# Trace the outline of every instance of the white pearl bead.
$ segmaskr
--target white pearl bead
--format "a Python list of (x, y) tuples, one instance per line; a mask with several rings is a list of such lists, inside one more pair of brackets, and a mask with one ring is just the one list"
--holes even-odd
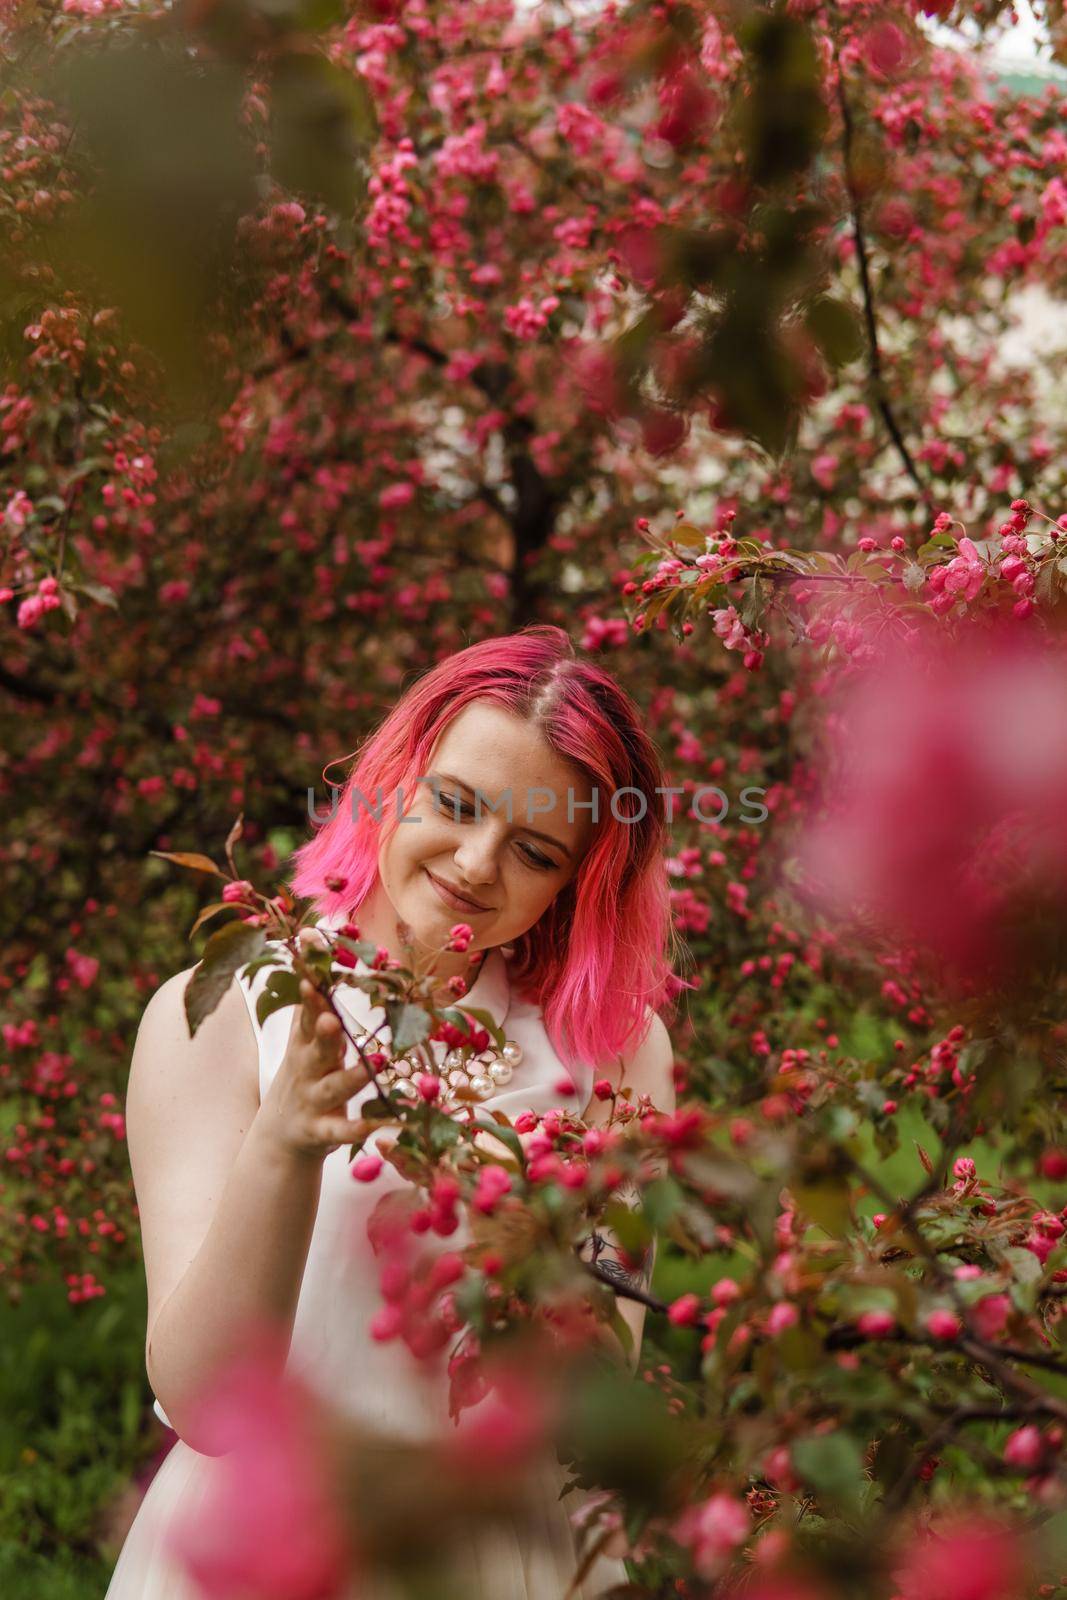
[(470, 1088), (478, 1095), (484, 1097), (489, 1095), (492, 1091), (494, 1086), (491, 1079), (478, 1075), (470, 1079)]
[(464, 1060), (464, 1056), (462, 1050), (455, 1048), (448, 1051), (445, 1057), (444, 1064), (447, 1069), (456, 1069), (462, 1067)]
[(502, 1059), (509, 1067), (514, 1068), (521, 1064), (524, 1052), (521, 1046), (516, 1041), (506, 1041), (502, 1051)]
[(505, 1085), (510, 1082), (513, 1075), (513, 1068), (505, 1059), (494, 1064), (489, 1070), (489, 1074), (494, 1083), (498, 1085)]

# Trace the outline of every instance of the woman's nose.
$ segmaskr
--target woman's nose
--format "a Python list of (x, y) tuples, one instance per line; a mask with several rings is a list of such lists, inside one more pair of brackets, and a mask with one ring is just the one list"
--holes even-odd
[(490, 830), (468, 826), (454, 853), (454, 863), (470, 886), (493, 883), (497, 876), (497, 855), (496, 844)]

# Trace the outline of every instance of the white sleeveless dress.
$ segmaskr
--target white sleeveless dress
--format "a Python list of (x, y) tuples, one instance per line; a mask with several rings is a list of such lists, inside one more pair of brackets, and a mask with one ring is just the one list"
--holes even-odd
[[(369, 1333), (370, 1320), (381, 1308), (376, 1261), (365, 1234), (367, 1220), (386, 1189), (406, 1183), (388, 1162), (372, 1184), (351, 1179), (347, 1145), (325, 1157), (319, 1203), (294, 1322), (289, 1363), (313, 1389), (350, 1416), (389, 1436), (418, 1441), (449, 1431), (446, 1379), (426, 1380), (401, 1340), (379, 1343)], [(448, 1574), (465, 1600), (564, 1600), (580, 1562), (570, 1518), (580, 1502), (576, 1494), (557, 1501), (562, 1478), (550, 1473), (522, 1525), (487, 1524), (475, 1547), (462, 1553), (462, 1570)], [(151, 1482), (127, 1534), (105, 1600), (201, 1600), (200, 1592), (169, 1554), (164, 1536), (175, 1521), (183, 1521), (210, 1497), (216, 1461), (177, 1439)], [(514, 1117), (524, 1109), (542, 1113), (556, 1106), (585, 1107), (592, 1089), (593, 1069), (567, 1071), (550, 1044), (537, 1006), (511, 992), (504, 955), (493, 949), (486, 957), (465, 1003), (488, 1010), (524, 1052), (510, 1083), (481, 1104)], [(272, 968), (263, 968), (241, 983), (259, 1048), (259, 1088), (262, 1101), (283, 1057), (293, 1020), (291, 1007), (273, 1012), (261, 1026), (254, 1007)], [(600, 1557), (574, 1596), (590, 1600), (627, 1581), (622, 1562)], [(359, 989), (342, 986), (337, 1000), (359, 1030), (381, 1025), (384, 1019)], [(358, 1586), (358, 1600), (399, 1600), (399, 1591), (365, 1573)], [(374, 1091), (370, 1084), (348, 1104), (351, 1117)], [(355, 1048), (349, 1043), (345, 1065), (355, 1065)], [(169, 1428), (168, 1419), (156, 1400), (156, 1413)], [(570, 1078), (574, 1094), (560, 1092)]]

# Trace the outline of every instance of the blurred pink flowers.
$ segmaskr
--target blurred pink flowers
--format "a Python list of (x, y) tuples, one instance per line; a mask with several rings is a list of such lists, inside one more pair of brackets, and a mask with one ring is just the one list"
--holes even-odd
[(1031, 1592), (1023, 1548), (1016, 1534), (1002, 1524), (974, 1517), (958, 1519), (938, 1530), (920, 1533), (898, 1572), (899, 1600), (977, 1600), (1018, 1600)]
[(495, 1474), (520, 1471), (547, 1445), (555, 1419), (556, 1400), (552, 1389), (536, 1372), (526, 1373), (513, 1366), (497, 1365), (482, 1371), (487, 1390), (481, 1398), (473, 1388), (471, 1408), (463, 1411), (454, 1434), (449, 1437), (444, 1448), (444, 1461), (467, 1473)]
[[(919, 630), (906, 656), (898, 640), (892, 654), (879, 649), (875, 664), (850, 681), (843, 702), (829, 723), (830, 774), (821, 785), (827, 813), (809, 817), (799, 848), (803, 894), (827, 915), (848, 920), (855, 914), (876, 934), (936, 952), (946, 984), (968, 986), (995, 972), (1005, 983), (1038, 951), (1047, 947), (1048, 914), (1067, 924), (1067, 657), (1062, 639), (1035, 638), (1030, 631), (999, 622), (991, 628), (974, 625), (950, 638)], [(1040, 936), (1031, 919), (1038, 911), (1045, 920)]]
[(351, 1551), (338, 1508), (330, 1497), (320, 1441), (313, 1426), (314, 1403), (308, 1389), (293, 1376), (279, 1373), (279, 1353), (266, 1333), (250, 1343), (249, 1351), (223, 1371), (202, 1396), (198, 1431), (208, 1453), (219, 1458), (209, 1498), (167, 1532), (174, 1555), (209, 1600), (329, 1600), (344, 1593), (351, 1580)]
[(743, 1504), (731, 1494), (716, 1493), (700, 1504), (687, 1509), (676, 1523), (674, 1533), (677, 1541), (690, 1550), (695, 1570), (702, 1578), (714, 1578), (724, 1571), (737, 1550), (748, 1538), (752, 1529), (751, 1517)]

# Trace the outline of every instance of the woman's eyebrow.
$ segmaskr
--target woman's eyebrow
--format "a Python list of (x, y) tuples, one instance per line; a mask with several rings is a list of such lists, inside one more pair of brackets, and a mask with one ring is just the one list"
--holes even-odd
[[(573, 854), (567, 845), (557, 838), (525, 825), (521, 825), (523, 831), (562, 851), (569, 859), (573, 859)], [(477, 789), (457, 775), (442, 771), (430, 775), (432, 776), (453, 783), (473, 795), (478, 793)]]

